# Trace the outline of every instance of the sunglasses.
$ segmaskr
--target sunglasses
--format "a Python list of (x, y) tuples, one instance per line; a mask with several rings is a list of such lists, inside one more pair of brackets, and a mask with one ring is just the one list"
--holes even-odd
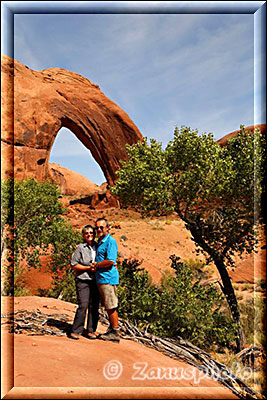
[(100, 227), (96, 227), (96, 230), (104, 230), (105, 227), (103, 226), (98, 226)]
[(86, 232), (85, 231), (84, 236), (94, 235), (94, 232)]

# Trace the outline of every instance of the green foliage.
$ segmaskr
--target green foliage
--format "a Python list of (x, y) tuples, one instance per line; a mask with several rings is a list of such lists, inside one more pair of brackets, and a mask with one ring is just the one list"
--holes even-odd
[(66, 271), (70, 257), (80, 239), (80, 235), (72, 227), (63, 216), (65, 210), (59, 201), (60, 193), (56, 185), (48, 182), (41, 183), (31, 179), (23, 181), (16, 181), (10, 179), (1, 182), (2, 196), (2, 237), (4, 248), (9, 256), (4, 261), (4, 267), (8, 269), (8, 272), (4, 286), (4, 294), (12, 294), (13, 286), (21, 272), (20, 264), (25, 260), (27, 266), (37, 268), (41, 266), (40, 261), (40, 255), (50, 254), (51, 258), (50, 267), (51, 274), (56, 276), (60, 272), (61, 277)]
[(169, 203), (172, 195), (165, 189), (169, 187), (170, 172), (166, 161), (165, 154), (161, 147), (161, 144), (151, 138), (151, 146), (148, 145), (146, 137), (143, 142), (139, 142), (131, 146), (126, 144), (127, 153), (129, 157), (129, 162), (121, 161), (121, 168), (117, 172), (119, 178), (115, 187), (111, 189), (113, 193), (119, 195), (123, 204), (133, 206), (139, 211), (144, 213), (148, 213), (152, 210), (158, 210), (159, 214), (163, 215), (173, 210)]
[(178, 257), (172, 256), (172, 267), (175, 271), (175, 276), (165, 275), (160, 286), (153, 284), (147, 272), (140, 268), (140, 264), (137, 260), (131, 261), (125, 260), (119, 265), (120, 279), (120, 284), (118, 288), (119, 304), (119, 313), (121, 317), (135, 323), (140, 329), (144, 329), (153, 334), (164, 337), (181, 337), (204, 349), (208, 349), (212, 343), (222, 346), (229, 346), (230, 342), (234, 340), (236, 333), (235, 327), (226, 315), (222, 313), (221, 308), (223, 304), (222, 296), (214, 285), (204, 285), (200, 283), (200, 279), (195, 277), (193, 265), (180, 262)]
[(3, 230), (6, 224), (12, 225), (14, 218), (14, 209), (13, 204), (14, 200), (14, 183), (12, 179), (7, 179), (6, 181), (2, 182), (1, 183), (1, 237), (3, 237)]
[[(214, 256), (218, 257), (227, 264), (233, 264), (233, 255), (236, 251), (241, 255), (244, 251), (251, 253), (254, 249), (257, 232), (254, 225), (261, 220), (261, 198), (264, 169), (263, 168), (263, 139), (257, 129), (253, 135), (247, 134), (242, 126), (239, 134), (228, 141), (228, 145), (222, 148), (216, 141), (211, 133), (199, 135), (198, 131), (185, 127), (175, 129), (173, 140), (169, 142), (165, 150), (161, 149), (161, 144), (152, 139), (150, 147), (146, 139), (142, 142), (127, 147), (129, 161), (122, 163), (122, 167), (117, 171), (118, 179), (111, 191), (120, 198), (123, 205), (130, 205), (147, 214), (153, 211), (159, 214), (164, 214), (175, 210), (181, 219), (186, 223), (186, 228), (191, 231), (192, 239), (198, 247), (198, 251), (202, 252), (208, 257), (208, 261), (214, 260)], [(255, 207), (257, 207), (259, 220), (255, 219)]]
[(149, 323), (147, 319), (151, 313), (156, 294), (155, 287), (151, 284), (151, 279), (147, 271), (140, 267), (140, 263), (136, 260), (130, 261), (124, 258), (122, 264), (118, 263), (118, 268), (120, 276), (120, 285), (118, 286), (119, 308), (120, 316), (135, 323), (140, 327), (141, 327), (145, 324)]
[[(235, 294), (226, 267), (234, 264), (234, 255), (242, 255), (253, 252), (257, 243), (258, 226), (262, 221), (261, 203), (264, 172), (264, 139), (257, 128), (253, 135), (247, 133), (242, 125), (240, 133), (231, 139), (225, 147), (221, 147), (210, 133), (204, 133), (200, 136), (197, 130), (192, 130), (187, 127), (175, 128), (174, 137), (168, 144), (165, 150), (161, 149), (161, 144), (152, 139), (150, 147), (146, 139), (132, 146), (127, 146), (129, 161), (122, 163), (122, 167), (117, 173), (118, 179), (111, 191), (120, 198), (123, 205), (133, 206), (145, 214), (153, 212), (159, 215), (175, 211), (183, 221), (197, 247), (197, 251), (204, 254), (208, 263), (213, 261), (219, 271), (222, 281), (222, 289), (228, 302), (234, 320), (239, 326), (240, 322), (240, 314)], [(240, 329), (237, 349), (243, 339)]]

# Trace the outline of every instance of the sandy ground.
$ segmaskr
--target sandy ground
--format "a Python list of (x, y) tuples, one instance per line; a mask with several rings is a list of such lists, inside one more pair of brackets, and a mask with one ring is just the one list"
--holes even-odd
[[(181, 258), (182, 261), (195, 260), (204, 260), (204, 256), (197, 256), (195, 244), (191, 239), (190, 233), (185, 227), (183, 222), (174, 216), (155, 218), (141, 218), (140, 214), (132, 211), (112, 208), (104, 210), (90, 210), (88, 206), (84, 204), (68, 206), (68, 212), (65, 216), (71, 223), (75, 229), (81, 230), (84, 225), (91, 224), (100, 216), (106, 216), (112, 226), (110, 232), (116, 240), (118, 244), (118, 253), (121, 259), (137, 259), (141, 261), (142, 265), (150, 274), (154, 282), (160, 282), (163, 273), (167, 271), (172, 272), (169, 256), (173, 254)], [(236, 256), (234, 267), (228, 270), (233, 283), (249, 283), (253, 284), (262, 279), (266, 279), (266, 249), (260, 249), (264, 243), (264, 239), (260, 244), (258, 254), (253, 254), (242, 258)], [(32, 294), (38, 294), (38, 287), (44, 289), (50, 286), (51, 282), (51, 278), (47, 270), (49, 259), (43, 256), (43, 266), (40, 271), (32, 270), (25, 274), (25, 285), (31, 290)], [(220, 279), (219, 274), (215, 266), (211, 263), (206, 269), (209, 274), (209, 279), (215, 281)], [(66, 197), (62, 201), (66, 204), (68, 203)]]
[[(200, 371), (186, 363), (172, 359), (155, 350), (133, 341), (122, 339), (120, 343), (110, 343), (99, 340), (92, 341), (82, 337), (78, 342), (65, 337), (43, 336), (28, 336), (24, 334), (10, 334), (4, 326), (2, 330), (2, 398), (7, 399), (32, 398), (36, 399), (43, 398), (136, 398), (223, 399), (232, 399), (237, 398), (232, 392), (221, 384), (203, 375)], [(46, 314), (64, 313), (73, 318), (76, 306), (70, 303), (55, 299), (34, 296), (14, 298), (2, 297), (2, 313), (6, 313), (14, 309), (34, 310), (38, 309)], [(156, 379), (149, 379), (149, 372), (158, 367), (167, 369), (176, 367), (180, 371), (176, 379), (170, 380), (161, 372), (157, 372)], [(106, 327), (99, 325), (99, 332), (105, 331)], [(187, 374), (188, 379), (183, 378), (182, 373)]]

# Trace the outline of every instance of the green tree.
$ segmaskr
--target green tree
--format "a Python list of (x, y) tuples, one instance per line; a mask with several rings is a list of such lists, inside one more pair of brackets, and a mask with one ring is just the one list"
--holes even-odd
[(208, 262), (213, 261), (221, 275), (221, 288), (227, 299), (234, 321), (239, 328), (239, 336), (237, 340), (237, 351), (243, 343), (244, 339), (240, 322), (240, 313), (234, 290), (226, 267), (232, 265), (234, 254), (242, 255), (253, 251), (257, 242), (257, 229), (262, 221), (261, 203), (263, 167), (263, 139), (258, 130), (252, 135), (248, 134), (242, 125), (240, 133), (231, 139), (225, 147), (220, 147), (211, 133), (199, 135), (197, 130), (192, 130), (188, 127), (176, 128), (174, 132), (174, 137), (163, 151), (162, 145), (152, 138), (150, 147), (146, 139), (131, 146), (127, 145), (128, 161), (121, 161), (121, 168), (117, 171), (118, 179), (111, 191), (120, 198), (122, 205), (129, 205), (146, 214), (153, 212), (157, 214), (167, 214), (174, 211), (185, 222), (185, 226), (191, 232), (191, 238), (196, 244), (198, 252), (202, 252), (206, 257)]
[(35, 268), (40, 267), (40, 255), (48, 254), (51, 256), (50, 269), (52, 276), (59, 277), (64, 280), (63, 275), (68, 268), (71, 255), (77, 243), (81, 240), (80, 234), (76, 232), (63, 216), (65, 210), (59, 201), (61, 194), (56, 185), (48, 182), (38, 182), (33, 179), (29, 179), (24, 181), (14, 181), (12, 178), (1, 182), (2, 196), (1, 209), (2, 257), (4, 249), (8, 255), (3, 259), (3, 265), (7, 271), (4, 294), (12, 294), (14, 290), (14, 285), (21, 271), (20, 265), (23, 260), (26, 260), (26, 264)]

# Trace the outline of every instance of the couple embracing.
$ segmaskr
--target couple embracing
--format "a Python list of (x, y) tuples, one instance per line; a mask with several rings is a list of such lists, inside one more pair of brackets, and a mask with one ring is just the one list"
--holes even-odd
[[(79, 245), (73, 254), (71, 260), (71, 267), (76, 271), (76, 276), (75, 280), (78, 305), (71, 331), (69, 337), (77, 340), (81, 334), (90, 339), (99, 339), (116, 342), (120, 342), (118, 315), (117, 309), (118, 305), (118, 299), (116, 291), (119, 281), (119, 273), (116, 266), (117, 254), (117, 244), (115, 240), (109, 233), (109, 225), (106, 218), (98, 218), (95, 223), (95, 228), (91, 225), (86, 225), (82, 230), (84, 242)], [(100, 299), (107, 312), (109, 319), (110, 325), (106, 333), (102, 335), (97, 335), (96, 332), (99, 316), (99, 303)], [(84, 331), (84, 324), (87, 310), (88, 310), (87, 321), (87, 329)], [(98, 236), (98, 241), (95, 243), (95, 231)]]

